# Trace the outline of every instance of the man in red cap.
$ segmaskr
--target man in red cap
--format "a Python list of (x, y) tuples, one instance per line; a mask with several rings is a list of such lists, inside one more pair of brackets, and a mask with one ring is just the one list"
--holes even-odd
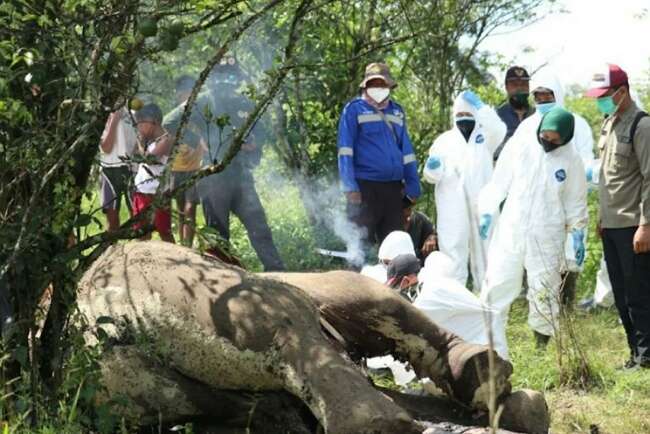
[(625, 364), (625, 368), (650, 367), (650, 117), (639, 109), (631, 98), (627, 74), (617, 65), (609, 64), (593, 77), (591, 87), (585, 95), (596, 99), (598, 109), (606, 116), (598, 145), (602, 162), (599, 181), (600, 211), (600, 225), (604, 254), (617, 308), (627, 335), (631, 356)]

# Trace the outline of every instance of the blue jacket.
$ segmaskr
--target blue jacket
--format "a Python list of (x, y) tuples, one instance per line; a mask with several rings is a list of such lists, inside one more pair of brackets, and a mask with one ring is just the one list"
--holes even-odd
[[(382, 182), (397, 181), (404, 181), (406, 195), (414, 199), (420, 196), (420, 185), (417, 170), (417, 161), (407, 131), (405, 114), (401, 106), (391, 100), (383, 111), (384, 119), (374, 107), (359, 96), (348, 103), (343, 110), (339, 123), (338, 140), (338, 163), (340, 176), (344, 192), (359, 191), (357, 179)], [(386, 122), (390, 122), (393, 132)]]

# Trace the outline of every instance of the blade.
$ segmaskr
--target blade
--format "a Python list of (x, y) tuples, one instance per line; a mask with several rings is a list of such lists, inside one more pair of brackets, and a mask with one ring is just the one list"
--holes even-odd
[(350, 259), (351, 255), (346, 251), (334, 251), (320, 248), (316, 248), (316, 252), (322, 255), (332, 257), (336, 257), (346, 259)]

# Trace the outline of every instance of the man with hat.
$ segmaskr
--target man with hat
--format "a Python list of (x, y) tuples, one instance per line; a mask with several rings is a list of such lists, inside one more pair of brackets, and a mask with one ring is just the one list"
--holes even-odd
[(366, 67), (364, 79), (360, 84), (361, 95), (350, 101), (344, 108), (339, 122), (338, 141), (338, 164), (342, 187), (347, 199), (347, 210), (349, 218), (365, 231), (364, 237), (367, 243), (381, 243), (390, 232), (402, 229), (402, 201), (404, 197), (413, 203), (421, 195), (415, 154), (407, 130), (405, 114), (401, 106), (389, 98), (390, 93), (397, 85), (391, 76), (388, 66), (382, 63), (371, 63)]
[(599, 182), (600, 216), (599, 224), (605, 259), (613, 290), (615, 303), (625, 330), (630, 351), (630, 357), (624, 368), (650, 367), (650, 117), (639, 109), (631, 97), (627, 74), (618, 65), (608, 64), (598, 73), (593, 76), (591, 87), (585, 95), (596, 99), (598, 108), (605, 116), (598, 145), (601, 159)]
[[(284, 265), (274, 244), (269, 226), (255, 186), (252, 171), (260, 162), (262, 154), (258, 127), (247, 135), (239, 153), (222, 172), (201, 179), (198, 185), (199, 193), (207, 225), (217, 230), (227, 242), (230, 234), (230, 214), (234, 213), (240, 219), (247, 231), (252, 245), (264, 267), (264, 271), (278, 271), (284, 269)], [(227, 54), (210, 74), (206, 82), (207, 90), (198, 95), (196, 105), (193, 109), (187, 135), (193, 131), (201, 140), (196, 145), (205, 144), (208, 150), (204, 154), (203, 165), (210, 165), (222, 161), (239, 129), (245, 126), (249, 114), (253, 108), (252, 102), (238, 91), (244, 76), (235, 57)], [(184, 110), (183, 104), (165, 117), (165, 125), (170, 133), (175, 134)]]
[(507, 127), (507, 132), (502, 144), (496, 150), (494, 154), (495, 161), (501, 152), (506, 141), (512, 136), (519, 125), (523, 120), (533, 114), (535, 109), (530, 106), (529, 101), (529, 85), (530, 77), (526, 69), (520, 66), (512, 66), (507, 70), (505, 80), (505, 87), (509, 100), (497, 109), (497, 113)]

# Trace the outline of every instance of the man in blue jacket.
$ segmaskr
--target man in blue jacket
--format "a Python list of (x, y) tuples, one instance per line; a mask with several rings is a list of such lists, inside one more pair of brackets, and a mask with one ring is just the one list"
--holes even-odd
[(390, 91), (397, 86), (391, 75), (387, 65), (380, 63), (371, 63), (366, 68), (364, 78), (360, 85), (362, 91), (360, 96), (353, 99), (345, 106), (339, 122), (338, 143), (338, 165), (343, 190), (346, 196), (348, 217), (366, 231), (364, 237), (368, 243), (381, 243), (390, 232), (402, 229), (402, 201), (404, 197), (414, 203), (420, 195), (420, 185), (418, 177), (416, 157), (407, 131), (405, 114), (401, 106), (389, 98)]

